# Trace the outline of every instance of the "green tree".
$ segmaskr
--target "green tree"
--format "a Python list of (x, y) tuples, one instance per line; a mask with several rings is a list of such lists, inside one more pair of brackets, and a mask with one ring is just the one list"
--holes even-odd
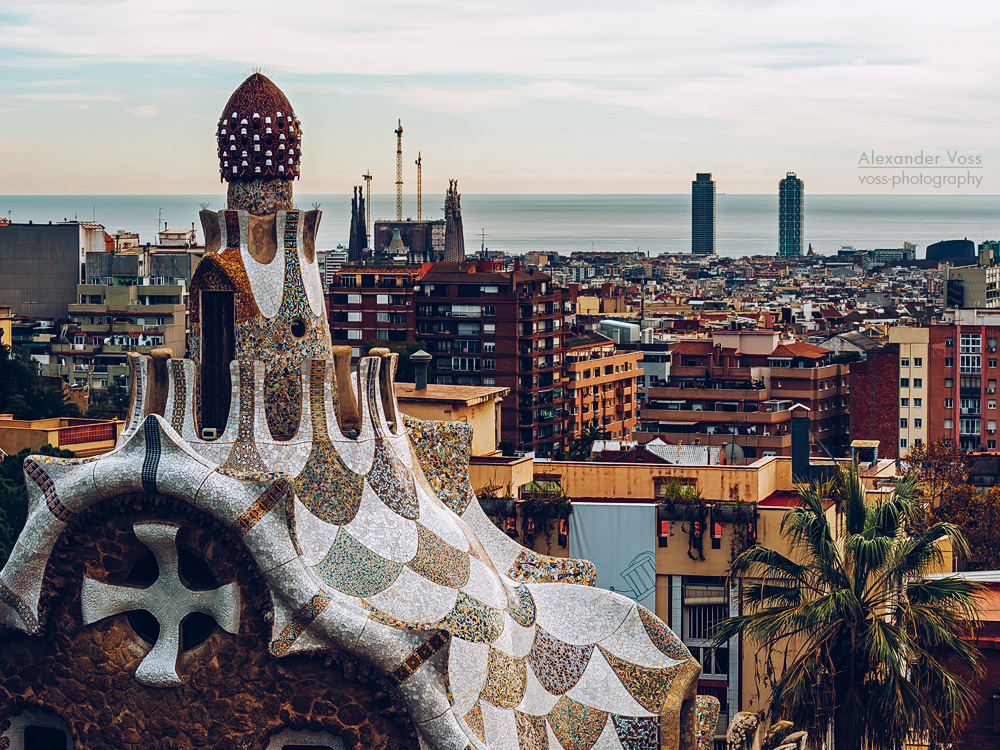
[[(978, 615), (979, 584), (953, 576), (927, 580), (924, 576), (943, 560), (939, 544), (949, 541), (959, 550), (966, 545), (960, 530), (950, 523), (935, 523), (919, 534), (907, 535), (904, 530), (918, 490), (915, 474), (899, 482), (890, 497), (870, 502), (854, 469), (841, 475), (835, 492), (846, 536), (838, 540), (824, 506), (831, 486), (802, 486), (799, 490), (802, 506), (789, 510), (782, 520), (781, 532), (791, 545), (791, 557), (758, 545), (738, 556), (732, 567), (733, 574), (744, 577), (741, 598), (744, 614), (722, 622), (715, 635), (717, 644), (741, 634), (768, 651), (767, 666), (774, 679), (769, 714), (813, 729), (819, 737), (832, 726), (837, 750), (892, 749), (903, 747), (910, 732), (925, 733), (933, 744), (956, 738), (977, 702), (967, 676), (978, 674), (977, 652), (968, 639)], [(780, 674), (774, 675), (774, 661), (782, 665)]]
[(966, 486), (970, 472), (970, 457), (953, 440), (945, 439), (930, 443), (921, 443), (910, 448), (903, 461), (918, 474), (920, 482), (918, 491), (926, 508), (934, 507), (940, 504), (949, 493)]
[(13, 411), (12, 402), (15, 397), (28, 391), (37, 382), (38, 370), (38, 363), (23, 349), (11, 347), (0, 340), (0, 412), (9, 413)]
[(593, 448), (594, 443), (599, 440), (605, 440), (608, 436), (608, 434), (596, 421), (592, 421), (574, 438), (570, 445), (568, 455), (568, 460), (575, 461), (584, 461), (590, 458)]
[(49, 446), (44, 444), (37, 452), (27, 448), (16, 454), (5, 456), (0, 463), (0, 567), (5, 563), (16, 540), (24, 526), (27, 514), (28, 496), (23, 473), (23, 461), (32, 453), (42, 455), (69, 458), (75, 457), (74, 452)]
[(11, 404), (15, 418), (25, 420), (47, 419), (57, 417), (82, 417), (79, 407), (69, 399), (68, 394), (60, 387), (35, 386), (15, 395), (11, 400)]

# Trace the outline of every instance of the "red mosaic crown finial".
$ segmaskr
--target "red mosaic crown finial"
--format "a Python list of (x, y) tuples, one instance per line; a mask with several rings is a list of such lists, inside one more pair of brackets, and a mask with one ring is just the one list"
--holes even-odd
[(259, 73), (254, 73), (241, 84), (230, 97), (220, 117), (217, 133), (221, 178), (229, 182), (243, 182), (296, 179), (300, 172), (300, 153), (301, 133), (300, 124), (287, 98), (271, 80)]

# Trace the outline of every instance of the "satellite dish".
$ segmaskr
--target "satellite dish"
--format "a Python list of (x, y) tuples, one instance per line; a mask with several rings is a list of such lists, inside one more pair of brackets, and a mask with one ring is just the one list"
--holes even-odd
[(722, 453), (724, 461), (730, 465), (740, 465), (744, 460), (744, 452), (741, 446), (732, 441), (724, 447)]

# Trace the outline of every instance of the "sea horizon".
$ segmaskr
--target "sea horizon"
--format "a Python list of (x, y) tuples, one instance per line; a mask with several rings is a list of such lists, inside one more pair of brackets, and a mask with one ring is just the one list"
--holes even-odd
[[(668, 193), (464, 193), (461, 200), (468, 254), (483, 248), (508, 252), (641, 251), (651, 253), (690, 253), (690, 194)], [(1000, 239), (1000, 195), (805, 194), (805, 242), (822, 255), (835, 255), (842, 245), (860, 249), (899, 248), (907, 241), (915, 243), (922, 258), (927, 245), (940, 240), (968, 238), (978, 243), (987, 239)], [(138, 232), (143, 243), (154, 242), (158, 228), (196, 225), (200, 241), (203, 237), (198, 216), (201, 205), (216, 211), (225, 207), (225, 192), (210, 194), (181, 193), (57, 195), (0, 195), (0, 217), (17, 223), (74, 220), (100, 222), (111, 233), (120, 230)], [(717, 255), (731, 257), (777, 254), (777, 194), (718, 193), (716, 219)], [(317, 244), (324, 250), (348, 244), (351, 194), (302, 194), (296, 195), (296, 207), (306, 209), (318, 204), (323, 213)], [(372, 221), (395, 218), (395, 194), (375, 193), (371, 202)], [(424, 193), (422, 218), (442, 219), (443, 193)], [(403, 218), (416, 218), (416, 195), (404, 194)]]

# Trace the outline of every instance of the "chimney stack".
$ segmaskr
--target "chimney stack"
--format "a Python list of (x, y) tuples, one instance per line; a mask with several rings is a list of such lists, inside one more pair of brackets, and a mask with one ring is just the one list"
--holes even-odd
[(810, 409), (802, 404), (796, 404), (791, 407), (791, 440), (792, 462), (792, 482), (809, 482), (811, 477), (810, 460), (810, 445), (809, 441), (810, 427)]
[(433, 357), (424, 350), (419, 350), (411, 355), (410, 359), (414, 366), (415, 382), (415, 390), (419, 391), (427, 389), (427, 380), (428, 366)]

